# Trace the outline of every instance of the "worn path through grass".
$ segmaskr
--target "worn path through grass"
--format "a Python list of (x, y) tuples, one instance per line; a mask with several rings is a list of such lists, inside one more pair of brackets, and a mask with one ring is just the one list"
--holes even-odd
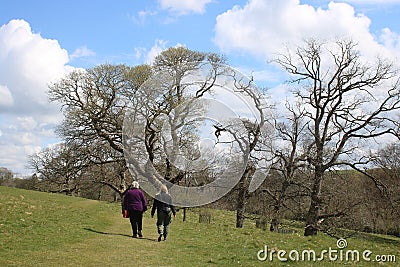
[[(148, 234), (142, 239), (132, 239), (129, 220), (120, 218), (117, 213), (112, 219), (112, 225), (105, 229), (101, 229), (94, 227), (87, 227), (83, 230), (88, 232), (88, 236), (85, 239), (78, 243), (68, 245), (59, 250), (54, 250), (50, 249), (42, 252), (38, 252), (35, 256), (39, 262), (52, 262), (59, 266), (150, 266), (149, 258), (157, 255), (157, 248), (163, 250), (162, 244), (157, 244), (156, 233), (151, 236)], [(144, 232), (149, 233), (151, 220), (146, 217)]]
[(108, 203), (59, 195), (0, 187), (0, 266), (153, 266), (157, 266), (157, 261), (151, 259), (165, 249), (165, 244), (158, 244), (155, 223), (155, 219), (151, 218), (147, 212), (144, 219), (144, 232), (146, 236), (142, 239), (132, 239), (129, 219), (122, 218), (119, 205), (115, 203)]
[[(102, 202), (59, 195), (0, 187), (0, 266), (141, 266), (296, 266), (338, 266), (343, 264), (353, 266), (399, 266), (399, 257), (394, 263), (329, 261), (325, 257), (324, 261), (294, 261), (280, 262), (275, 254), (273, 260), (259, 261), (256, 254), (267, 245), (269, 249), (292, 251), (314, 250), (318, 252), (329, 247), (336, 248), (336, 239), (320, 234), (314, 237), (303, 237), (301, 226), (294, 224), (290, 226), (295, 232), (286, 234), (269, 232), (258, 229), (248, 219), (243, 230), (234, 228), (235, 213), (227, 211), (209, 210), (213, 220), (208, 224), (198, 222), (198, 209), (189, 210), (186, 222), (182, 222), (182, 212), (178, 212), (178, 217), (171, 223), (171, 233), (167, 242), (157, 242), (155, 218), (151, 218), (148, 210), (144, 216), (144, 239), (132, 239), (129, 219), (123, 219), (118, 204)], [(400, 238), (381, 235), (362, 234), (347, 240), (349, 246), (345, 249), (371, 250), (374, 254), (388, 254), (400, 257)]]

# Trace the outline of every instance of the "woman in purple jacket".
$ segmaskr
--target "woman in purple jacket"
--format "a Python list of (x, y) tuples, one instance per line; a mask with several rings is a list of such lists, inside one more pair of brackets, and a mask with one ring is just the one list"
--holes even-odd
[(139, 183), (135, 180), (130, 187), (126, 192), (124, 198), (124, 202), (123, 208), (128, 210), (131, 226), (132, 226), (133, 238), (143, 237), (142, 230), (142, 218), (143, 214), (147, 209), (147, 203), (145, 197), (143, 193), (139, 188)]

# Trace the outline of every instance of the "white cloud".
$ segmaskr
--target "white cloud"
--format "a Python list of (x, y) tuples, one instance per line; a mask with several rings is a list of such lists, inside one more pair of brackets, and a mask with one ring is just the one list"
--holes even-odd
[[(340, 38), (351, 39), (358, 43), (358, 48), (362, 54), (362, 59), (375, 60), (377, 55), (393, 60), (398, 65), (400, 56), (400, 35), (387, 28), (383, 29), (379, 37), (370, 32), (371, 21), (366, 15), (356, 13), (354, 8), (350, 4), (330, 2), (326, 8), (318, 8), (305, 4), (300, 4), (300, 0), (283, 0), (279, 1), (249, 0), (245, 6), (236, 6), (217, 17), (216, 21), (214, 42), (224, 53), (231, 54), (239, 52), (251, 54), (259, 58), (264, 58), (265, 62), (276, 57), (276, 53), (285, 52), (281, 50), (286, 46), (290, 49), (304, 43), (305, 39), (314, 38), (324, 41), (330, 41)], [(283, 84), (276, 85), (267, 92), (272, 101), (277, 104), (277, 109), (280, 113), (285, 110), (283, 106), (286, 100), (293, 103), (294, 100), (289, 92), (289, 88)], [(378, 100), (385, 87), (375, 89), (374, 95)], [(256, 79), (269, 79), (269, 76), (257, 77), (256, 71), (254, 75)], [(267, 82), (272, 83), (276, 82), (272, 79)]]
[(27, 131), (31, 131), (36, 128), (38, 124), (37, 123), (34, 119), (33, 117), (28, 116), (26, 117), (17, 117), (16, 122), (20, 127), (19, 128)]
[(67, 71), (66, 63), (68, 62), (68, 55), (67, 51), (61, 48), (56, 40), (44, 39), (38, 34), (33, 33), (28, 22), (21, 20), (12, 20), (7, 24), (0, 27), (0, 70), (0, 84), (8, 88), (14, 98), (14, 105), (12, 109), (8, 109), (9, 112), (36, 112), (38, 105), (42, 107), (48, 106), (46, 91), (48, 90), (48, 83), (59, 77)]
[(162, 9), (165, 9), (172, 13), (176, 14), (177, 15), (185, 15), (191, 13), (197, 13), (201, 14), (205, 12), (205, 5), (213, 1), (211, 0), (184, 0), (186, 1), (178, 0), (159, 0)]
[(133, 23), (139, 25), (143, 25), (146, 21), (148, 18), (156, 16), (158, 13), (157, 11), (149, 10), (141, 10), (137, 12), (136, 15), (129, 15), (130, 18)]
[(400, 35), (394, 32), (393, 32), (388, 28), (384, 28), (380, 37), (381, 42), (383, 43), (386, 48), (390, 50), (393, 54), (397, 53), (397, 56), (400, 57)]
[(218, 16), (215, 28), (215, 36), (214, 41), (224, 52), (241, 51), (247, 52), (259, 56), (263, 56), (266, 60), (274, 57), (274, 53), (277, 53), (285, 45), (297, 45), (302, 42), (307, 38), (317, 38), (323, 40), (331, 40), (339, 37), (351, 38), (359, 43), (359, 49), (367, 55), (373, 56), (377, 53), (387, 53), (370, 32), (369, 27), (371, 23), (370, 19), (362, 14), (356, 14), (354, 8), (348, 4), (330, 2), (326, 9), (313, 7), (305, 4), (300, 4), (299, 0), (264, 1), (262, 0), (251, 0), (243, 7), (237, 6)]
[(96, 54), (95, 52), (87, 48), (87, 46), (82, 46), (78, 48), (70, 55), (71, 60), (76, 58), (85, 57), (95, 56)]
[(157, 12), (155, 11), (145, 10), (140, 11), (138, 13), (138, 17), (139, 17), (142, 22), (146, 17), (153, 16), (157, 15)]
[[(164, 50), (168, 49), (167, 45), (169, 41), (158, 39), (157, 39), (152, 47), (149, 49), (143, 47), (139, 47), (135, 48), (135, 53), (134, 57), (138, 60), (142, 59), (144, 64), (149, 64), (149, 65), (153, 64), (155, 57), (156, 57), (161, 54)], [(185, 45), (178, 43), (174, 46), (177, 47), (185, 47)]]
[(7, 150), (0, 150), (0, 157), (2, 166), (3, 166), (11, 170), (15, 173), (19, 173), (25, 175), (29, 174), (26, 170), (27, 164), (27, 155), (31, 155), (40, 151), (41, 147), (39, 146), (35, 146), (19, 144), (14, 144), (12, 143), (8, 145)]
[(135, 51), (134, 56), (136, 60), (138, 60), (143, 57), (144, 54), (146, 54), (146, 49), (142, 47), (138, 47), (134, 49)]
[(159, 55), (162, 51), (166, 49), (166, 47), (167, 41), (161, 40), (156, 40), (155, 44), (154, 45), (148, 52), (145, 59), (145, 63), (148, 64), (152, 64), (154, 60), (155, 57)]
[(47, 92), (49, 84), (73, 69), (67, 65), (69, 59), (67, 51), (61, 48), (57, 40), (46, 39), (39, 34), (33, 32), (28, 22), (21, 20), (12, 20), (0, 28), (0, 130), (2, 134), (0, 138), (0, 165), (17, 172), (25, 172), (27, 156), (38, 150), (42, 145), (46, 145), (56, 139), (53, 130), (55, 126), (62, 118), (59, 107), (53, 103), (49, 103)]
[(0, 108), (4, 107), (8, 107), (12, 106), (14, 102), (13, 97), (10, 91), (7, 86), (4, 86), (0, 85)]
[(358, 4), (382, 4), (380, 5), (389, 4), (393, 4), (400, 3), (400, 0), (344, 0), (344, 2)]

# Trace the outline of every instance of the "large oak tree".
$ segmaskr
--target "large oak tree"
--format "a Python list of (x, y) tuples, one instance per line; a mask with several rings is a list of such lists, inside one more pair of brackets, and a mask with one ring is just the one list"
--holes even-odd
[(303, 129), (305, 135), (310, 136), (304, 147), (307, 158), (308, 165), (312, 173), (311, 199), (306, 218), (305, 236), (316, 235), (318, 230), (318, 223), (323, 219), (334, 214), (321, 214), (321, 191), (326, 172), (338, 168), (348, 167), (359, 169), (368, 162), (364, 154), (360, 153), (367, 142), (388, 134), (395, 134), (394, 127), (393, 111), (398, 110), (400, 106), (399, 84), (396, 68), (387, 60), (377, 57), (375, 61), (369, 61), (357, 50), (357, 46), (354, 42), (345, 40), (323, 43), (316, 40), (308, 40), (303, 47), (279, 55), (275, 62), (291, 75), (290, 85), (292, 85), (295, 98), (304, 108), (304, 117), (307, 121), (307, 127)]

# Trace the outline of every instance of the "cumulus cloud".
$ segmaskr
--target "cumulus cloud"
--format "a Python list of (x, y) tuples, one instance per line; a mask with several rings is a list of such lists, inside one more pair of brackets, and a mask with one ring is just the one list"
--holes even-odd
[[(140, 60), (145, 64), (149, 64), (149, 65), (153, 64), (155, 57), (156, 57), (161, 54), (164, 50), (168, 49), (167, 45), (169, 41), (158, 39), (154, 41), (154, 45), (149, 49), (143, 47), (139, 47), (135, 48), (135, 56), (134, 56), (139, 62)], [(177, 47), (185, 47), (185, 45), (178, 43), (174, 46)]]
[(378, 43), (369, 28), (371, 22), (369, 18), (362, 14), (356, 14), (354, 9), (350, 4), (330, 2), (326, 9), (318, 8), (305, 4), (300, 4), (299, 0), (266, 1), (260, 0), (251, 0), (243, 7), (236, 6), (217, 17), (215, 29), (215, 36), (214, 41), (224, 52), (243, 51), (251, 53), (255, 55), (262, 56), (269, 59), (284, 46), (297, 45), (308, 38), (317, 38), (321, 40), (331, 40), (339, 38), (350, 38), (359, 43), (359, 49), (366, 54), (373, 55), (384, 50), (382, 45)]
[(14, 105), (5, 111), (16, 113), (22, 112), (28, 114), (32, 112), (40, 111), (40, 107), (44, 107), (48, 105), (46, 92), (48, 89), (48, 83), (57, 78), (67, 70), (66, 65), (68, 61), (68, 55), (67, 51), (61, 48), (56, 40), (45, 39), (38, 34), (32, 32), (29, 23), (23, 20), (12, 20), (7, 24), (0, 27), (0, 59), (0, 84), (8, 88), (14, 98)]
[(57, 40), (46, 39), (39, 34), (33, 32), (28, 22), (21, 20), (13, 20), (0, 27), (0, 129), (2, 134), (0, 138), (0, 165), (17, 172), (25, 172), (26, 157), (39, 149), (55, 138), (52, 128), (62, 119), (59, 107), (55, 104), (48, 102), (47, 90), (49, 84), (62, 76), (73, 68), (67, 65), (69, 58), (67, 51), (61, 48)]
[[(400, 35), (387, 28), (382, 30), (378, 37), (370, 31), (371, 21), (366, 15), (356, 13), (354, 7), (349, 4), (331, 2), (324, 8), (318, 8), (305, 4), (300, 4), (299, 0), (266, 1), (262, 0), (249, 0), (245, 6), (236, 6), (217, 17), (216, 21), (214, 42), (225, 53), (234, 53), (238, 51), (254, 55), (259, 58), (264, 58), (265, 62), (276, 57), (276, 53), (284, 53), (283, 48), (291, 49), (304, 44), (305, 39), (313, 38), (324, 41), (333, 41), (341, 38), (354, 40), (357, 44), (363, 59), (375, 60), (377, 55), (388, 58), (396, 63), (400, 62), (395, 58), (400, 58)], [(286, 99), (292, 102), (288, 87), (282, 84), (278, 84), (271, 88), (268, 93), (276, 104), (279, 111), (284, 110), (283, 105)], [(378, 100), (386, 88), (377, 88), (374, 95)], [(270, 84), (275, 82), (266, 76)], [(387, 3), (390, 1), (381, 1)]]
[(145, 59), (145, 63), (148, 64), (152, 64), (156, 56), (158, 56), (162, 51), (166, 49), (166, 47), (167, 41), (163, 40), (156, 40), (156, 41), (152, 48), (148, 51)]
[(397, 53), (398, 55), (396, 56), (400, 57), (400, 35), (397, 33), (393, 32), (388, 28), (384, 28), (383, 30), (382, 28), (382, 33), (380, 37), (380, 41), (383, 43), (386, 48), (390, 50), (393, 54)]
[(192, 13), (196, 13), (201, 14), (205, 12), (205, 6), (209, 3), (213, 1), (211, 0), (187, 0), (183, 1), (179, 0), (159, 0), (162, 9), (165, 9), (174, 14), (179, 15), (184, 15)]
[(96, 54), (95, 52), (87, 48), (87, 46), (83, 46), (78, 48), (70, 55), (71, 60), (76, 58), (85, 57), (95, 56)]

